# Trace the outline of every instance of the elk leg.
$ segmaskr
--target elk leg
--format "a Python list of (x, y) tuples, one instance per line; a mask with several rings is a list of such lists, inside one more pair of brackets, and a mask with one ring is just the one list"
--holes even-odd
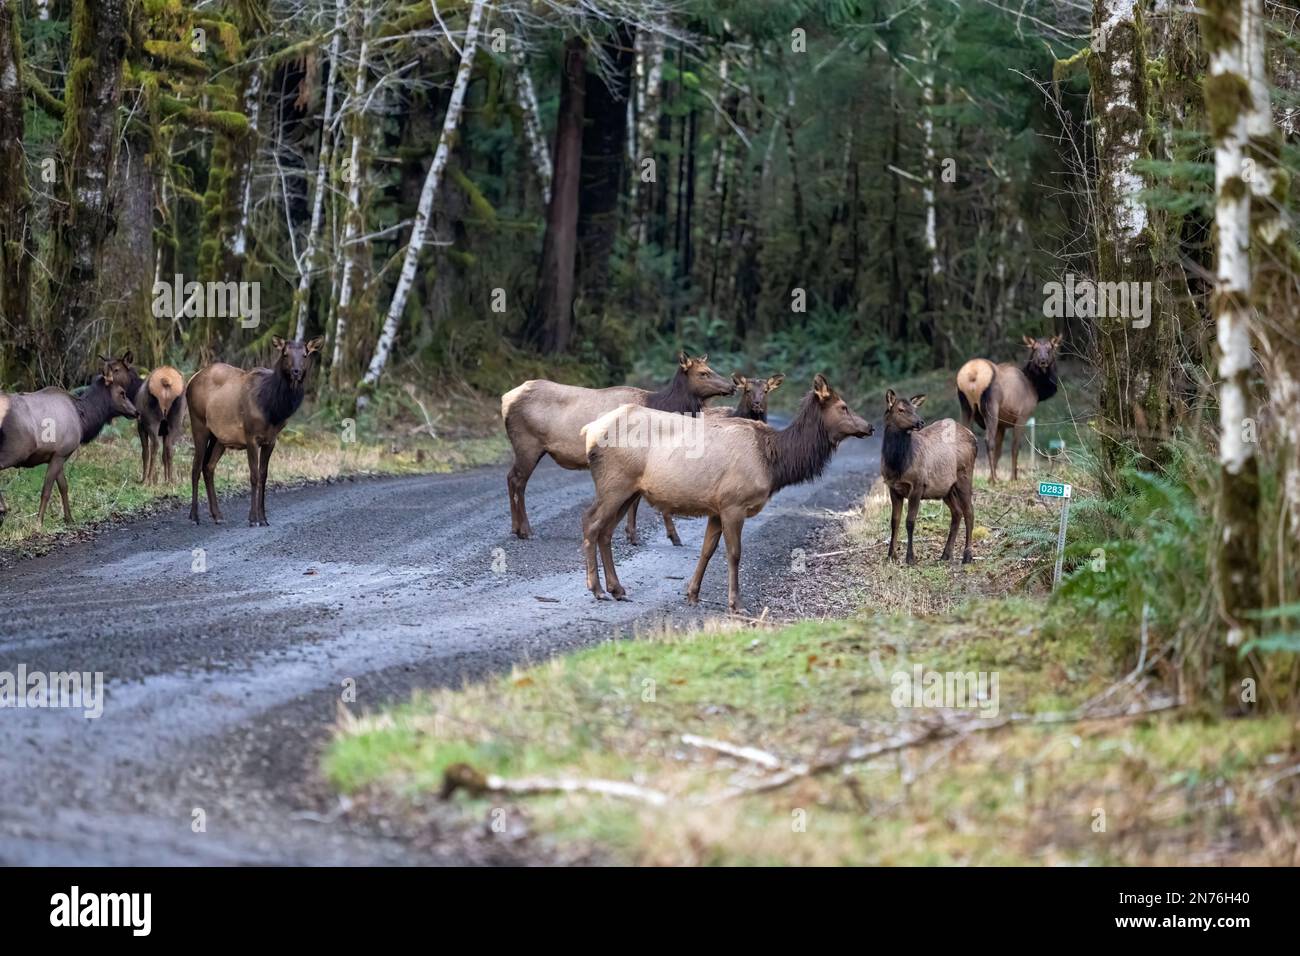
[(256, 444), (250, 442), (246, 449), (248, 462), (251, 500), (248, 521), (250, 527), (257, 527), (259, 521), (258, 498), (260, 485), (258, 472), (260, 455), (260, 450)]
[(1012, 462), (1012, 480), (1018, 479), (1018, 452), (1022, 437), (1023, 430), (1023, 426), (1015, 425), (1012, 430), (1011, 456)]
[(997, 464), (1000, 460), (1002, 452), (1002, 445), (1006, 430), (1006, 425), (999, 423), (996, 427), (994, 440), (988, 443), (990, 472), (990, 484), (995, 484), (997, 480), (996, 473)]
[(626, 600), (626, 592), (618, 578), (614, 564), (612, 549), (612, 538), (616, 527), (626, 511), (635, 506), (640, 497), (639, 494), (628, 499), (622, 506), (616, 515), (607, 525), (599, 536), (598, 543), (602, 561), (605, 569), (605, 585), (611, 596), (618, 600)]
[(64, 459), (54, 457), (48, 463), (43, 483), (38, 510), (38, 524), (43, 526), (44, 517), (53, 488), (56, 481), (62, 471)]
[[(614, 507), (607, 503), (609, 499), (599, 495), (588, 508), (584, 514), (582, 523), (583, 531), (583, 547), (587, 568), (587, 586), (597, 600), (606, 600), (607, 596), (601, 587), (597, 567), (596, 548), (608, 526), (612, 528), (621, 516), (620, 512), (625, 501)], [(606, 565), (607, 576), (612, 563)]]
[(907, 543), (906, 564), (915, 566), (916, 562), (913, 547), (913, 541), (915, 524), (921, 501), (921, 497), (917, 495), (910, 498), (908, 502), (908, 510), (906, 522), (907, 536)]
[(950, 511), (950, 526), (945, 546), (940, 559), (946, 562), (951, 560), (953, 546), (959, 527), (961, 519), (961, 514), (958, 503), (959, 499), (956, 486), (943, 499)]
[(526, 511), (525, 498), (526, 486), (532, 473), (545, 452), (541, 449), (520, 449), (516, 447), (514, 461), (507, 477), (508, 492), (511, 509), (512, 532), (521, 539), (530, 538), (532, 534)]
[(678, 534), (669, 512), (663, 512), (662, 515), (664, 522), (666, 532), (673, 546), (682, 547), (682, 542)]
[(965, 532), (965, 544), (962, 563), (967, 565), (973, 561), (972, 549), (972, 540), (974, 513), (973, 502), (973, 490), (971, 478), (968, 474), (959, 484), (959, 502), (964, 516)]
[(627, 539), (630, 544), (635, 545), (639, 544), (636, 525), (637, 512), (641, 495), (637, 495), (633, 500), (631, 504), (627, 519), (626, 534)]
[(173, 482), (173, 448), (175, 439), (173, 430), (169, 430), (168, 434), (163, 438), (163, 450), (162, 454), (164, 469), (164, 479), (166, 484), (170, 486)]
[(65, 471), (61, 468), (56, 479), (60, 493), (64, 516), (65, 523), (72, 523), (72, 514), (70, 506), (68, 484), (67, 477)]
[(259, 473), (259, 491), (258, 495), (260, 519), (261, 526), (269, 526), (265, 508), (266, 494), (266, 486), (269, 468), (269, 461), (274, 449), (275, 443), (268, 445), (262, 446)]
[(890, 488), (890, 494), (892, 509), (891, 519), (890, 540), (887, 558), (891, 561), (896, 561), (896, 542), (902, 507), (903, 496), (892, 488)]
[(147, 428), (143, 421), (138, 421), (137, 426), (138, 435), (141, 443), (142, 465), (142, 472), (141, 483), (145, 485), (148, 481), (150, 468), (150, 458), (149, 435)]
[(695, 573), (692, 577), (687, 590), (687, 602), (692, 605), (698, 604), (700, 587), (706, 569), (716, 549), (722, 533), (722, 525), (720, 517), (710, 514), (707, 524), (702, 549)]
[(198, 497), (198, 489), (199, 479), (211, 449), (212, 438), (206, 428), (202, 427), (197, 420), (192, 418), (192, 432), (194, 443), (194, 453), (191, 476), (192, 480), (192, 503), (190, 518), (194, 523), (199, 524)]
[(203, 468), (203, 477), (208, 500), (210, 514), (214, 523), (219, 524), (224, 521), (217, 499), (215, 488), (215, 473), (217, 465), (225, 451), (225, 446), (214, 437), (209, 439), (212, 448), (206, 458)]
[(999, 420), (1000, 412), (1000, 401), (991, 398), (984, 413), (985, 423), (985, 437), (986, 453), (989, 465), (990, 483), (996, 483), (996, 465), (1001, 453), (1001, 444), (1004, 427)]
[(726, 544), (729, 570), (728, 606), (732, 614), (749, 614), (740, 604), (739, 570), (740, 566), (742, 546), (741, 542), (744, 519), (743, 514), (730, 515), (723, 522), (723, 533)]

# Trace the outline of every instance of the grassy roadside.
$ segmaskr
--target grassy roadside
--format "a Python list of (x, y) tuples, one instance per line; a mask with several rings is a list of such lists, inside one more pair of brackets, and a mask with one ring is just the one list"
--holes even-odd
[[(1125, 679), (1135, 662), (1107, 651), (1101, 631), (1065, 604), (1047, 600), (1057, 514), (1033, 494), (1037, 476), (1068, 480), (1086, 497), (1088, 481), (1080, 470), (1059, 462), (1043, 474), (990, 488), (977, 478), (977, 563), (965, 569), (936, 562), (948, 521), (942, 504), (926, 503), (918, 525), (917, 568), (882, 564), (888, 532), (888, 497), (878, 485), (846, 523), (838, 557), (855, 571), (858, 614), (773, 629), (721, 621), (689, 633), (663, 627), (460, 689), (431, 692), (384, 713), (345, 717), (324, 760), (325, 773), (340, 790), (415, 820), (449, 781), (463, 782), (444, 810), (470, 823), (528, 816), (533, 832), (565, 846), (594, 846), (616, 861), (657, 864), (1071, 864), (1296, 863), (1294, 779), (1297, 727), (1285, 716), (1230, 722), (1195, 713), (1159, 711), (1160, 681)], [(582, 792), (503, 793), (483, 790), (486, 775), (537, 784), (613, 781), (641, 788), (637, 800)], [(922, 677), (986, 674), (983, 698), (933, 701), (902, 693), (919, 666)], [(944, 737), (868, 759), (837, 761), (853, 745), (909, 738), (942, 725)], [(824, 761), (828, 768), (765, 792), (743, 793), (773, 779), (765, 759), (787, 768)], [(1092, 703), (1095, 719), (1046, 722)], [(762, 752), (745, 757), (727, 753), (715, 742)]]
[[(270, 469), (270, 485), (280, 487), (345, 478), (445, 472), (504, 461), (509, 448), (493, 403), (462, 393), (437, 399), (408, 390), (385, 395), (376, 410), (347, 424), (346, 415), (324, 407), (305, 410), (290, 420), (280, 436)], [(43, 530), (36, 519), (45, 467), (0, 471), (0, 487), (10, 510), (0, 530), (0, 553), (27, 555), (42, 552), (65, 537), (81, 535), (103, 523), (189, 502), (193, 446), (187, 434), (175, 445), (173, 483), (164, 484), (158, 460), (159, 483), (149, 486), (140, 483), (141, 452), (134, 422), (116, 418), (95, 441), (79, 449), (66, 466), (74, 523), (65, 526), (57, 488), (52, 494)], [(220, 496), (245, 494), (249, 486), (245, 454), (231, 451), (224, 456), (216, 475)]]

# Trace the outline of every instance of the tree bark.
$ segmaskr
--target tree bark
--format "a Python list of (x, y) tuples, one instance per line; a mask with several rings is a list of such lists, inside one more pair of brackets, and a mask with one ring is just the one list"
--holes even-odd
[[(470, 12), (459, 65), (435, 154), (425, 178), (401, 270), (374, 353), (362, 381), (363, 386), (372, 387), (379, 379), (387, 364), (416, 274), (420, 253), (425, 241), (434, 202), (453, 147), (478, 45), (485, 4), (484, 0), (474, 0)], [(364, 405), (364, 396), (360, 396), (358, 405)]]
[(524, 128), (534, 169), (536, 173), (544, 204), (549, 205), (551, 192), (552, 169), (550, 151), (543, 134), (539, 107), (534, 87), (522, 47), (518, 46), (515, 53), (516, 75), (516, 91), (522, 115)]
[(73, 10), (70, 63), (65, 91), (65, 113), (56, 196), (50, 320), (52, 339), (49, 357), (57, 370), (57, 379), (68, 384), (80, 379), (89, 356), (93, 337), (90, 322), (96, 302), (99, 258), (104, 241), (115, 226), (110, 198), (110, 177), (115, 164), (119, 134), (119, 108), (123, 87), (124, 59), (128, 43), (128, 0), (77, 0)]
[(566, 42), (554, 157), (554, 174), (536, 293), (531, 318), (533, 334), (542, 350), (550, 354), (568, 351), (573, 329), (573, 306), (578, 238), (579, 193), (586, 91), (586, 45), (579, 36)]
[(38, 332), (30, 317), (31, 255), (31, 195), (26, 170), (23, 69), (16, 0), (0, 0), (0, 343), (0, 382), (33, 386), (38, 350)]

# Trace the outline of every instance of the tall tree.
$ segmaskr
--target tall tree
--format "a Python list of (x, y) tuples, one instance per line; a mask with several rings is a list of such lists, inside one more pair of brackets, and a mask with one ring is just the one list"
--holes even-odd
[(0, 351), (0, 382), (17, 381), (27, 385), (34, 384), (35, 359), (38, 354), (37, 330), (30, 317), (31, 263), (31, 196), (26, 170), (23, 69), (16, 0), (0, 0), (0, 336), (7, 345)]

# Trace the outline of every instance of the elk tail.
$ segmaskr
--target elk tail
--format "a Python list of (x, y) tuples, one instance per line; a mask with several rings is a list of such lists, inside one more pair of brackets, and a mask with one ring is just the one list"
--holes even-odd
[(991, 361), (983, 359), (973, 359), (962, 366), (957, 375), (958, 395), (963, 411), (972, 413), (975, 423), (982, 428), (987, 428), (988, 404), (991, 389), (996, 377), (996, 368)]

